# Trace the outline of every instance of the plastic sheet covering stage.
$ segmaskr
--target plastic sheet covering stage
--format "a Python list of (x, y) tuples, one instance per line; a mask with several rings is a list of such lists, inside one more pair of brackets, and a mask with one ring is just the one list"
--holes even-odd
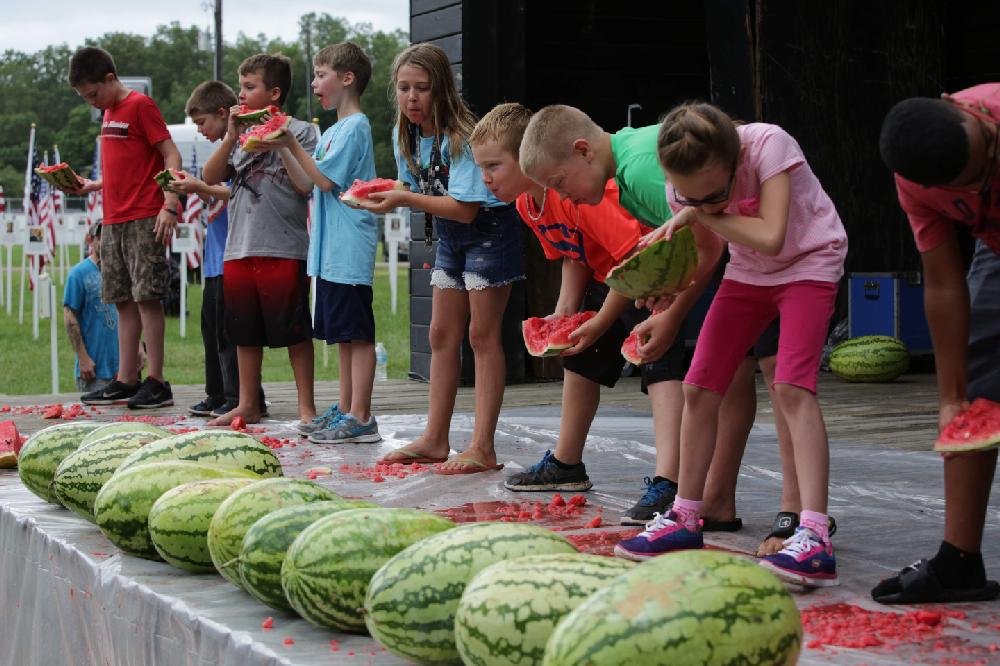
[[(228, 666), (404, 663), (367, 637), (333, 633), (264, 606), (216, 575), (192, 575), (163, 564), (122, 555), (93, 525), (28, 493), (14, 471), (1, 471), (0, 482), (0, 666)], [(807, 633), (800, 664), (1000, 663), (1000, 603), (926, 607), (943, 615), (929, 632), (907, 638), (890, 635), (907, 608), (891, 608), (872, 603), (867, 591), (879, 578), (936, 548), (942, 524), (941, 465), (937, 455), (845, 442), (831, 442), (830, 510), (841, 526), (835, 539), (842, 586), (795, 594), (796, 603), (815, 629)], [(421, 434), (424, 415), (380, 415), (383, 442), (377, 445), (315, 446), (295, 436), (291, 423), (269, 420), (253, 433), (275, 445), (288, 477), (309, 477), (343, 495), (371, 500), (385, 506), (416, 507), (439, 512), (456, 520), (529, 520), (559, 532), (587, 551), (608, 553), (622, 533), (638, 530), (617, 525), (620, 512), (631, 505), (642, 491), (642, 477), (653, 473), (652, 427), (650, 417), (622, 408), (601, 408), (584, 453), (588, 472), (595, 485), (582, 509), (569, 513), (550, 510), (553, 493), (513, 493), (502, 489), (503, 476), (535, 463), (546, 449), (554, 449), (559, 427), (558, 406), (505, 410), (497, 427), (496, 444), (505, 471), (463, 476), (436, 476), (429, 467), (375, 469), (374, 460)], [(768, 530), (780, 497), (780, 465), (773, 425), (757, 425), (751, 434), (739, 481), (738, 510), (745, 526), (740, 533), (708, 535), (711, 547), (750, 553)], [(989, 508), (984, 544), (989, 572), (1000, 576), (1000, 514), (996, 492)], [(452, 423), (452, 446), (464, 450), (471, 436), (472, 416), (458, 413)], [(867, 646), (853, 647), (840, 640), (851, 626), (863, 626)], [(174, 425), (190, 428), (202, 422), (185, 420)], [(265, 618), (273, 616), (273, 629), (262, 628)], [(598, 515), (604, 517), (601, 527), (590, 526)]]

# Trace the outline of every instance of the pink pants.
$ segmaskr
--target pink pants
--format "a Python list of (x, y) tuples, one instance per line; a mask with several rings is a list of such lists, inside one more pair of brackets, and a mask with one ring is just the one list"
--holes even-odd
[(837, 282), (801, 281), (772, 286), (757, 286), (724, 279), (714, 297), (698, 337), (693, 359), (684, 382), (724, 395), (747, 351), (776, 316), (780, 315), (780, 331), (774, 383), (787, 383), (816, 392), (820, 360), (838, 288)]

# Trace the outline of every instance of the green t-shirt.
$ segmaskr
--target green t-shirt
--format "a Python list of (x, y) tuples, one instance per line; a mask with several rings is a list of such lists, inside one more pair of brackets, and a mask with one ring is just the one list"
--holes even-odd
[(657, 146), (658, 124), (639, 128), (624, 128), (611, 135), (611, 149), (616, 165), (615, 181), (620, 189), (620, 204), (640, 221), (649, 227), (659, 227), (673, 216), (666, 198), (665, 178), (657, 156)]

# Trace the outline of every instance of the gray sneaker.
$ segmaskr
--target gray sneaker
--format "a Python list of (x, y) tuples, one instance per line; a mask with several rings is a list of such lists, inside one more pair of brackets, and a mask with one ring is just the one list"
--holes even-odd
[(514, 474), (507, 478), (504, 485), (508, 490), (517, 491), (585, 491), (591, 488), (592, 484), (587, 475), (585, 466), (582, 462), (573, 466), (569, 469), (565, 469), (556, 464), (555, 459), (551, 451), (546, 451), (541, 461), (530, 467), (526, 471)]
[(319, 430), (310, 434), (308, 438), (311, 442), (321, 444), (357, 443), (371, 443), (381, 441), (376, 420), (373, 415), (365, 424), (360, 422), (350, 413), (342, 416), (327, 429)]
[(333, 403), (327, 410), (309, 421), (301, 421), (296, 425), (296, 429), (301, 436), (308, 436), (318, 431), (328, 429), (343, 416), (343, 412), (340, 411), (338, 403)]

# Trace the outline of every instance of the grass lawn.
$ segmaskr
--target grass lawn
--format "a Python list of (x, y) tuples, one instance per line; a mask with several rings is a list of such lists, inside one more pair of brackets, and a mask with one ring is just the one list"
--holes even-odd
[[(18, 298), (20, 255), (19, 248), (14, 255), (12, 314), (6, 315), (6, 302), (0, 309), (0, 394), (45, 394), (50, 392), (50, 321), (46, 319), (39, 322), (39, 339), (32, 339), (31, 314), (31, 292), (25, 288), (25, 322), (18, 324)], [(377, 338), (385, 344), (389, 358), (388, 375), (392, 378), (405, 378), (409, 370), (409, 333), (408, 270), (405, 262), (401, 262), (398, 281), (397, 312), (394, 316), (390, 308), (390, 291), (387, 265), (377, 265), (375, 273), (374, 304)], [(204, 384), (204, 355), (200, 331), (201, 285), (188, 284), (186, 337), (181, 339), (179, 331), (180, 320), (176, 317), (167, 318), (165, 376), (173, 384)], [(60, 392), (76, 391), (73, 369), (75, 357), (63, 327), (61, 302), (63, 285), (59, 281), (56, 269), (49, 267), (50, 273), (54, 276), (59, 307), (57, 324)], [(292, 381), (292, 374), (285, 349), (267, 350), (264, 356), (263, 381)], [(323, 364), (323, 345), (314, 340), (316, 381), (335, 380), (338, 376), (338, 356), (336, 347), (328, 348), (328, 365)], [(74, 247), (70, 251), (70, 266), (79, 260), (79, 252)], [(6, 282), (6, 249), (2, 255)]]

